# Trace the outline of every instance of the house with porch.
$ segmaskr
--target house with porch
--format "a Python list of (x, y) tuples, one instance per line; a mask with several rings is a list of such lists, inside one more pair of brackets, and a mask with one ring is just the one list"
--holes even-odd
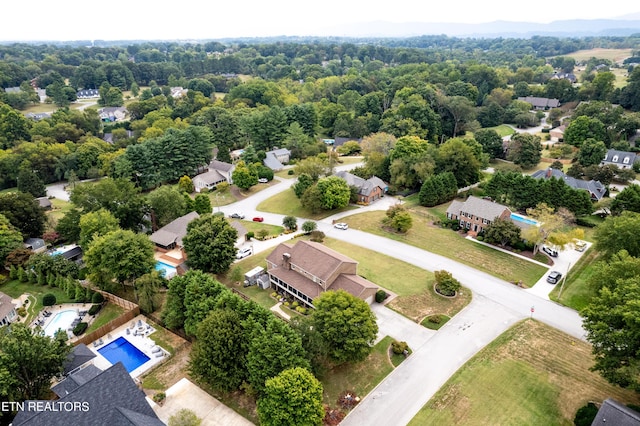
[(266, 257), (267, 267), (267, 273), (272, 287), (278, 291), (288, 295), (304, 306), (313, 308), (313, 300), (324, 292), (341, 289), (371, 304), (374, 300), (378, 286), (357, 274), (357, 262), (354, 260), (319, 243), (301, 240), (292, 245), (283, 242), (279, 245)]
[(358, 192), (358, 203), (365, 204), (369, 204), (379, 199), (384, 196), (388, 189), (388, 185), (378, 177), (374, 176), (366, 180), (362, 178), (345, 171), (340, 171), (334, 174), (346, 181), (349, 186), (357, 188)]
[(182, 240), (187, 233), (187, 226), (194, 219), (199, 218), (199, 214), (197, 212), (193, 211), (174, 220), (150, 235), (150, 239), (155, 245), (156, 251), (167, 252), (176, 249), (182, 250), (183, 245)]
[(12, 301), (11, 297), (4, 293), (0, 292), (0, 326), (7, 325), (15, 321), (18, 317), (16, 311), (15, 306)]
[(230, 184), (233, 184), (232, 175), (236, 165), (216, 160), (212, 160), (209, 164), (207, 168), (208, 171), (195, 176), (192, 180), (196, 192), (200, 192), (204, 189), (211, 190), (224, 181)]
[(470, 195), (465, 201), (453, 200), (446, 212), (447, 219), (459, 221), (460, 227), (468, 230), (468, 234), (475, 236), (481, 232), (494, 221), (498, 218), (507, 220), (510, 219), (512, 212), (508, 207), (492, 201)]

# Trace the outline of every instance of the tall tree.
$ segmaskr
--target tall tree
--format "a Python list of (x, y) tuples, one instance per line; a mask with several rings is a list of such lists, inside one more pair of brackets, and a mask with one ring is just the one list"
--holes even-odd
[(611, 202), (610, 208), (613, 215), (620, 215), (624, 211), (630, 211), (640, 213), (640, 185), (636, 184), (632, 184), (624, 188)]
[(160, 294), (159, 292), (161, 288), (167, 284), (167, 280), (163, 277), (159, 271), (154, 270), (146, 274), (135, 280), (134, 286), (138, 304), (143, 311), (147, 313), (152, 313), (161, 306)]
[(364, 360), (372, 351), (372, 343), (377, 335), (378, 329), (375, 316), (367, 303), (343, 290), (325, 292), (313, 301), (316, 308), (312, 314), (312, 321), (327, 346), (329, 355), (333, 360), (340, 363), (347, 362), (356, 362)]
[(585, 167), (593, 165), (598, 165), (605, 157), (607, 150), (606, 145), (601, 141), (597, 141), (592, 138), (587, 138), (582, 144), (578, 153), (578, 160), (579, 164)]
[(307, 370), (303, 368), (297, 367), (292, 369), (285, 370), (277, 376), (266, 381), (264, 396), (258, 400), (257, 409), (261, 425), (272, 426), (321, 425), (324, 415), (324, 409), (322, 403), (323, 388), (321, 383)]
[(22, 192), (28, 193), (36, 197), (42, 197), (46, 195), (46, 188), (44, 182), (38, 175), (36, 171), (32, 169), (29, 163), (25, 161), (21, 166), (17, 176), (18, 190)]
[(209, 215), (205, 215), (189, 223), (187, 227), (187, 234), (183, 239), (184, 248), (188, 257), (188, 264), (193, 268), (208, 272), (219, 273), (226, 271), (234, 260), (236, 254), (235, 243), (237, 239), (237, 232), (224, 217)]
[(31, 328), (25, 324), (17, 323), (0, 329), (0, 390), (0, 395), (5, 395), (12, 401), (21, 401), (44, 398), (49, 391), (52, 379), (63, 372), (63, 365), (71, 348), (62, 340), (45, 336), (39, 328)]
[(489, 243), (496, 243), (503, 247), (504, 247), (508, 244), (513, 245), (517, 243), (520, 239), (520, 228), (515, 225), (511, 220), (506, 219), (496, 218), (493, 222), (486, 227), (484, 233), (484, 240)]
[(507, 153), (507, 160), (512, 161), (516, 164), (520, 165), (524, 168), (532, 168), (540, 162), (542, 149), (539, 136), (526, 133), (518, 133), (517, 135), (513, 136), (509, 145)]
[(101, 209), (94, 212), (90, 212), (83, 215), (80, 218), (79, 224), (80, 228), (80, 236), (79, 243), (86, 251), (94, 237), (102, 236), (119, 229), (119, 224), (117, 219), (108, 211), (104, 209)]
[(46, 219), (44, 211), (31, 194), (19, 192), (0, 193), (0, 213), (6, 217), (12, 225), (19, 229), (25, 239), (31, 237), (40, 237), (43, 233)]
[(237, 162), (237, 164), (232, 174), (232, 178), (235, 185), (244, 190), (248, 189), (252, 186), (258, 184), (258, 178), (257, 173), (253, 173), (251, 169), (243, 161)]
[[(187, 213), (185, 199), (181, 192), (169, 185), (164, 185), (152, 191), (147, 196), (147, 200), (153, 214), (155, 229), (161, 228), (181, 216)], [(191, 181), (186, 175), (180, 179), (181, 183), (185, 177)]]
[(504, 153), (503, 142), (502, 138), (495, 130), (491, 129), (481, 129), (476, 132), (474, 136), (476, 141), (482, 146), (483, 152), (488, 153), (491, 159), (498, 158), (504, 158)]
[(18, 248), (22, 247), (23, 239), (22, 235), (18, 229), (14, 227), (4, 215), (0, 214), (0, 264), (4, 265), (4, 262), (8, 254)]
[(349, 203), (351, 191), (347, 183), (344, 179), (334, 176), (330, 176), (325, 178), (320, 179), (316, 185), (321, 197), (321, 207), (326, 210), (331, 210), (346, 207)]
[(618, 216), (610, 216), (602, 223), (596, 227), (594, 237), (596, 241), (595, 248), (602, 252), (607, 259), (621, 250), (626, 250), (632, 257), (640, 257), (640, 236), (636, 231), (640, 225), (640, 214), (629, 211), (624, 211)]

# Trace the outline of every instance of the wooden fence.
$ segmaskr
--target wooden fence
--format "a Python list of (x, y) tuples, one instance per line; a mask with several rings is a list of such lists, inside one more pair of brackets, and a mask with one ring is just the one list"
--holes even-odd
[(88, 345), (92, 342), (104, 336), (119, 327), (130, 321), (141, 313), (138, 306), (134, 304), (135, 308), (127, 311), (122, 315), (118, 317), (90, 333), (82, 336), (77, 339), (73, 344), (77, 345), (81, 343)]

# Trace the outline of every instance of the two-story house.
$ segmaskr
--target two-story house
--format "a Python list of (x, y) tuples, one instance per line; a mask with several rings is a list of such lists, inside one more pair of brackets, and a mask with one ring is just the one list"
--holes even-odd
[(288, 294), (304, 306), (313, 307), (313, 300), (326, 291), (341, 289), (371, 304), (379, 287), (357, 274), (357, 265), (356, 261), (319, 243), (301, 240), (294, 245), (282, 243), (275, 248), (267, 257), (267, 271), (272, 287), (281, 292)]
[(15, 308), (15, 306), (12, 302), (12, 298), (4, 293), (0, 292), (0, 326), (3, 326), (15, 321), (18, 317)]
[(366, 180), (362, 178), (345, 171), (339, 171), (334, 175), (345, 180), (349, 186), (357, 188), (358, 192), (358, 202), (364, 204), (369, 204), (381, 198), (388, 190), (388, 185), (378, 177), (374, 176)]
[(210, 190), (214, 188), (219, 184), (223, 182), (233, 183), (232, 174), (235, 169), (235, 165), (217, 160), (212, 160), (208, 166), (208, 171), (195, 176), (192, 180), (196, 192), (200, 192), (205, 188)]
[(289, 162), (291, 154), (291, 151), (285, 148), (281, 148), (266, 152), (266, 156), (263, 161), (264, 165), (268, 167), (274, 171), (278, 171), (283, 169), (285, 164)]
[(469, 196), (465, 201), (453, 200), (446, 212), (448, 220), (458, 220), (461, 227), (467, 229), (469, 234), (474, 236), (481, 232), (497, 218), (506, 219), (510, 218), (512, 211), (506, 206), (484, 199), (472, 196)]
[(632, 168), (635, 162), (640, 162), (640, 157), (636, 153), (632, 152), (620, 151), (612, 149), (609, 149), (605, 155), (604, 159), (601, 161), (600, 165), (610, 165), (615, 166), (621, 169), (627, 169)]

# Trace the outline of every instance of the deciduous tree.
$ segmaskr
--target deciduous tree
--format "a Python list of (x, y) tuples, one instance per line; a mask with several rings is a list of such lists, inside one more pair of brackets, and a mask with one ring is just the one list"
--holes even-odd
[(8, 254), (16, 249), (22, 247), (23, 238), (22, 235), (18, 229), (14, 227), (4, 215), (0, 214), (0, 264), (3, 264)]
[(346, 207), (349, 203), (351, 191), (346, 181), (343, 179), (336, 176), (330, 176), (325, 178), (320, 179), (316, 185), (321, 198), (321, 207), (326, 210), (331, 210)]
[(596, 227), (594, 237), (596, 241), (595, 248), (602, 252), (607, 259), (621, 250), (626, 250), (632, 257), (640, 257), (640, 234), (636, 231), (640, 226), (640, 214), (629, 211), (624, 211), (618, 216), (613, 216), (607, 217), (605, 221)]
[[(185, 199), (181, 192), (170, 186), (164, 185), (150, 192), (146, 198), (152, 212), (154, 221), (155, 229), (161, 228), (177, 218), (182, 216), (187, 213)], [(180, 179), (181, 183), (185, 177), (191, 182), (187, 175)], [(192, 182), (190, 187), (193, 187)]]
[(31, 194), (19, 192), (0, 193), (0, 213), (6, 217), (12, 225), (19, 229), (25, 239), (32, 237), (40, 237), (44, 230), (44, 226), (46, 218), (43, 210)]
[(94, 237), (102, 236), (119, 229), (119, 222), (110, 212), (104, 209), (100, 209), (93, 212), (89, 212), (81, 216), (79, 221), (80, 231), (80, 238), (78, 242), (86, 251)]
[(505, 219), (497, 218), (484, 229), (484, 240), (489, 243), (494, 244), (498, 244), (504, 248), (507, 244), (512, 245), (516, 244), (520, 239), (520, 228), (515, 225), (511, 220)]
[(183, 239), (184, 248), (187, 254), (189, 265), (193, 268), (208, 272), (219, 273), (226, 271), (234, 260), (236, 254), (235, 243), (237, 239), (237, 231), (222, 217), (210, 215), (205, 215), (190, 222), (187, 227), (187, 234)]

